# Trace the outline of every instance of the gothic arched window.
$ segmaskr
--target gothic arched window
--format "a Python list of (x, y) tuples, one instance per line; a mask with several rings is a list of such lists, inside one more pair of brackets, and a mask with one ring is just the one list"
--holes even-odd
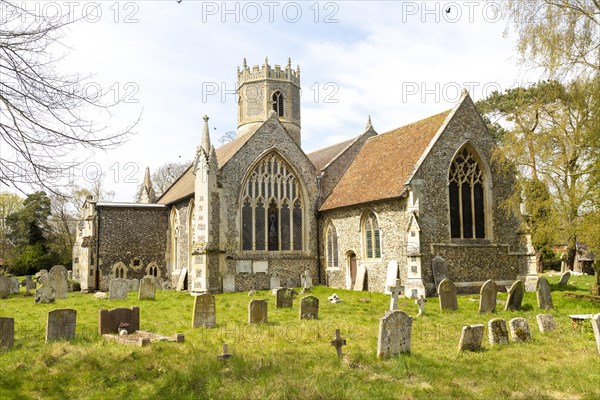
[(283, 94), (279, 91), (277, 91), (273, 93), (272, 98), (272, 106), (273, 110), (277, 113), (278, 117), (283, 117), (284, 115), (284, 101)]
[(326, 241), (325, 239), (326, 247), (326, 252), (327, 268), (338, 268), (338, 241), (336, 229), (333, 223), (331, 221), (328, 225), (326, 232)]
[(121, 262), (119, 262), (113, 266), (113, 274), (114, 278), (121, 278), (126, 279), (127, 277), (127, 267)]
[(296, 251), (303, 250), (304, 244), (304, 222), (305, 204), (299, 182), (291, 169), (283, 159), (276, 154), (270, 154), (262, 159), (255, 167), (242, 187), (244, 191), (241, 203), (241, 242), (242, 250), (251, 251)]
[(175, 208), (173, 208), (171, 213), (170, 224), (171, 236), (170, 240), (171, 248), (170, 254), (171, 270), (174, 271), (179, 269), (179, 258), (180, 236), (180, 225), (179, 214)]
[(451, 163), (448, 180), (451, 238), (461, 239), (486, 238), (485, 201), (485, 177), (482, 168), (470, 150), (465, 146), (457, 155)]
[(369, 211), (366, 215), (363, 220), (363, 226), (362, 226), (364, 234), (363, 240), (364, 242), (364, 253), (366, 258), (381, 258), (381, 250), (380, 231), (377, 217), (373, 211)]

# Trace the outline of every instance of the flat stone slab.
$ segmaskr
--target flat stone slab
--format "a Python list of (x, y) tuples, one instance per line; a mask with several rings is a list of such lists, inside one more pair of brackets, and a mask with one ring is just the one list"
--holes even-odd
[(123, 335), (113, 334), (104, 334), (102, 337), (119, 343), (144, 347), (151, 343), (160, 341), (164, 342), (183, 343), (185, 339), (185, 334), (180, 333), (170, 336), (166, 336), (146, 331), (142, 331), (138, 330), (130, 334)]

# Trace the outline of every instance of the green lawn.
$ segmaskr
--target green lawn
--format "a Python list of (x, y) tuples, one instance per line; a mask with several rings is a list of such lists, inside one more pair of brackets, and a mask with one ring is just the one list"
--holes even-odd
[[(600, 304), (563, 297), (562, 290), (587, 294), (593, 277), (573, 276), (566, 288), (556, 287), (558, 277), (548, 277), (552, 286), (555, 309), (551, 310), (560, 328), (549, 335), (540, 335), (535, 318), (538, 311), (535, 293), (526, 293), (523, 312), (505, 312), (499, 303), (496, 314), (478, 315), (478, 295), (459, 296), (459, 311), (440, 313), (437, 297), (428, 299), (425, 316), (416, 316), (417, 307), (411, 299), (399, 299), (399, 308), (413, 316), (412, 354), (383, 361), (376, 359), (378, 320), (389, 305), (389, 295), (316, 287), (313, 293), (321, 300), (320, 319), (316, 321), (298, 321), (299, 299), (295, 300), (293, 309), (275, 309), (275, 298), (267, 291), (261, 291), (251, 298), (245, 293), (223, 294), (216, 296), (218, 327), (211, 329), (191, 329), (192, 301), (190, 294), (158, 290), (156, 301), (138, 301), (136, 294), (130, 293), (128, 301), (101, 300), (79, 293), (69, 293), (69, 297), (52, 304), (35, 305), (33, 299), (19, 294), (0, 302), (0, 316), (15, 318), (15, 349), (0, 354), (0, 399), (175, 399), (179, 398), (262, 399), (450, 399), (600, 399), (600, 358), (589, 321), (574, 329), (567, 314), (600, 312)], [(141, 328), (167, 335), (185, 333), (185, 343), (154, 343), (143, 349), (100, 339), (97, 334), (98, 309), (130, 306), (141, 307)], [(508, 320), (518, 316), (525, 317), (529, 322), (533, 337), (531, 342), (490, 348), (485, 334), (483, 352), (458, 354), (457, 348), (462, 326), (486, 322), (494, 316)], [(46, 312), (58, 308), (77, 309), (77, 337), (75, 341), (44, 344)], [(269, 306), (268, 325), (257, 327), (247, 325), (247, 307), (250, 299), (266, 298)], [(347, 342), (342, 360), (337, 358), (335, 348), (330, 345), (337, 327)], [(226, 361), (216, 360), (225, 341), (234, 357)], [(335, 292), (343, 299), (342, 303), (330, 304), (326, 297)], [(498, 300), (506, 300), (506, 293), (499, 293)]]

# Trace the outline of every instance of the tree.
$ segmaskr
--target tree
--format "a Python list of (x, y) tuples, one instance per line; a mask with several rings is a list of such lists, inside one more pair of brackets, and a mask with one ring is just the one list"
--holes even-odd
[[(47, 183), (49, 178), (64, 176), (67, 170), (86, 158), (86, 152), (102, 149), (110, 149), (120, 144), (126, 139), (137, 122), (117, 132), (110, 131), (100, 123), (103, 114), (110, 118), (110, 109), (121, 101), (105, 102), (105, 97), (86, 87), (91, 78), (57, 72), (61, 57), (54, 55), (64, 46), (60, 40), (66, 26), (77, 21), (69, 20), (70, 14), (54, 16), (34, 15), (15, 2), (0, 1), (0, 75), (2, 79), (0, 86), (0, 146), (3, 150), (0, 154), (0, 183), (17, 187), (39, 186), (54, 191)], [(81, 154), (79, 160), (73, 154)]]
[(6, 223), (8, 216), (16, 212), (22, 208), (23, 199), (17, 195), (7, 192), (2, 192), (0, 195), (0, 259), (5, 260), (9, 252), (12, 247), (9, 242), (8, 238), (10, 230), (8, 224)]
[[(151, 175), (151, 181), (157, 198), (161, 196), (183, 173), (190, 166), (191, 162), (183, 162), (179, 163), (173, 162), (167, 162), (156, 169)], [(138, 185), (135, 197), (135, 201), (139, 202), (141, 194), (142, 184)]]

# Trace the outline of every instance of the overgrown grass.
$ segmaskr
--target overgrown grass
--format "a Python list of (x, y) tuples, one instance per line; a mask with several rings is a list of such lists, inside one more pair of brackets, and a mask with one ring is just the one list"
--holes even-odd
[[(372, 398), (427, 399), (600, 399), (600, 360), (589, 321), (574, 328), (568, 314), (600, 312), (600, 304), (563, 297), (562, 290), (587, 294), (592, 281), (590, 276), (572, 276), (568, 287), (557, 288), (558, 277), (548, 277), (553, 289), (554, 316), (560, 328), (547, 336), (539, 333), (535, 317), (539, 313), (535, 293), (525, 293), (523, 312), (505, 312), (499, 303), (496, 314), (478, 315), (478, 295), (459, 296), (459, 311), (440, 313), (437, 297), (428, 299), (425, 316), (416, 316), (417, 306), (409, 299), (399, 299), (399, 308), (413, 316), (412, 354), (378, 361), (376, 351), (379, 319), (389, 305), (389, 296), (376, 293), (356, 292), (320, 287), (313, 289), (320, 302), (320, 320), (301, 322), (298, 318), (299, 298), (292, 309), (275, 309), (275, 298), (267, 291), (260, 291), (252, 298), (266, 298), (269, 306), (269, 324), (262, 326), (247, 325), (247, 307), (250, 300), (246, 293), (216, 295), (218, 327), (211, 329), (191, 329), (193, 299), (186, 293), (159, 290), (156, 301), (138, 301), (136, 294), (130, 293), (128, 300), (118, 301), (99, 300), (80, 293), (69, 293), (69, 297), (54, 304), (35, 305), (32, 297), (17, 295), (0, 302), (0, 316), (15, 317), (15, 349), (0, 353), (0, 399), (112, 399), (116, 398), (141, 399), (249, 399), (368, 399)], [(130, 306), (141, 307), (141, 328), (168, 335), (180, 332), (186, 335), (185, 344), (155, 343), (143, 349), (103, 340), (97, 336), (98, 309)], [(534, 336), (531, 342), (490, 348), (486, 331), (484, 351), (457, 353), (457, 345), (463, 325), (483, 323), (494, 317), (509, 319), (517, 316), (526, 317)], [(44, 335), (47, 312), (59, 308), (77, 309), (77, 340), (45, 344)], [(347, 342), (342, 360), (337, 358), (335, 349), (329, 344), (337, 327)], [(227, 361), (216, 360), (224, 341), (235, 356)], [(326, 298), (335, 291), (344, 302), (332, 305)], [(506, 300), (506, 293), (499, 293), (498, 300)]]

